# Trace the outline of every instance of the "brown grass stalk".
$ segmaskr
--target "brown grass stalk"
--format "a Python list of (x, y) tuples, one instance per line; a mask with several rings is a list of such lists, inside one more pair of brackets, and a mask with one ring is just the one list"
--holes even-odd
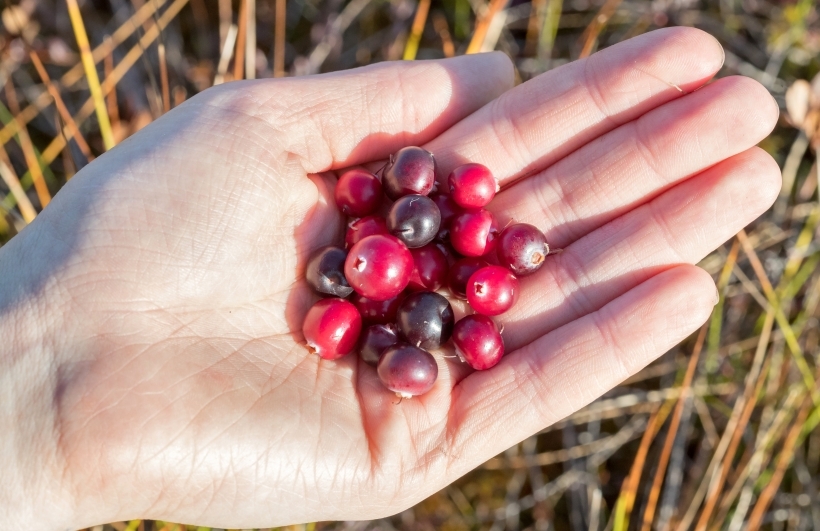
[(477, 20), (475, 29), (473, 35), (465, 53), (471, 54), (480, 52), (489, 28), (494, 18), (501, 10), (505, 8), (509, 0), (492, 0), (484, 15)]
[(233, 80), (239, 80), (243, 79), (244, 64), (246, 40), (247, 36), (247, 22), (248, 0), (241, 0), (238, 16), (238, 31), (236, 45), (236, 49), (234, 57)]
[(286, 0), (275, 0), (275, 23), (273, 73), (274, 77), (285, 77), (285, 59), (286, 37)]
[(607, 0), (587, 27), (581, 38), (583, 43), (579, 58), (584, 58), (589, 56), (594, 50), (597, 44), (599, 35), (604, 29), (622, 1), (623, 0)]
[(437, 11), (432, 14), (434, 28), (442, 43), (442, 51), (445, 57), (455, 57), (455, 47), (451, 35), (446, 17), (440, 12)]
[[(24, 126), (19, 129), (18, 134), (20, 145), (22, 151), (36, 191), (41, 208), (45, 208), (51, 201), (51, 195), (46, 184), (41, 166), (26, 127)], [(10, 77), (5, 86), (7, 99), (10, 111), (16, 116), (20, 111), (19, 102), (17, 98), (17, 94)]]
[(37, 215), (36, 211), (22, 187), (18, 177), (14, 172), (10, 165), (7, 161), (7, 157), (4, 150), (0, 149), (1, 158), (0, 159), (0, 175), (16, 201), (21, 214), (25, 222), (29, 223), (33, 221)]
[(169, 112), (171, 108), (171, 102), (169, 80), (166, 57), (165, 47), (163, 43), (158, 43), (158, 55), (160, 72), (162, 99), (163, 113)]

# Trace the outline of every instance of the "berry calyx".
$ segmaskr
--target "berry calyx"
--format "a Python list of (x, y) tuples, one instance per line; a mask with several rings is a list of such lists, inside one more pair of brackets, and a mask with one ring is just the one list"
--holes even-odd
[(482, 208), (490, 203), (499, 189), (499, 185), (487, 167), (477, 163), (469, 163), (458, 167), (452, 171), (448, 178), (449, 190), (453, 199), (459, 206), (469, 209), (477, 209)]
[(386, 219), (388, 229), (392, 235), (400, 239), (409, 248), (416, 248), (421, 247), (432, 241), (438, 232), (441, 219), (439, 210), (435, 203), (428, 197), (416, 194), (410, 194), (402, 197), (395, 201), (391, 207)]
[(353, 350), (357, 343), (362, 326), (361, 316), (353, 304), (343, 299), (333, 298), (319, 300), (308, 312), (303, 323), (303, 332), (308, 349), (324, 359), (332, 360), (340, 358)]
[(305, 277), (309, 285), (318, 293), (344, 298), (350, 295), (353, 291), (344, 275), (344, 265), (347, 254), (344, 250), (335, 247), (329, 246), (320, 249), (312, 256), (306, 267)]
[(362, 333), (359, 345), (359, 354), (362, 360), (372, 366), (376, 366), (381, 355), (387, 348), (399, 342), (398, 336), (395, 326), (391, 324), (378, 324), (370, 326)]
[(438, 375), (438, 367), (434, 358), (430, 353), (420, 348), (406, 344), (399, 343), (388, 348), (381, 354), (377, 367), (377, 372), (380, 379), (387, 388), (403, 398), (409, 398), (423, 394), (429, 391), (434, 385)]
[(361, 168), (354, 168), (342, 174), (335, 187), (335, 201), (340, 211), (351, 217), (361, 217), (372, 213), (379, 207), (382, 197), (382, 185), (378, 178), (373, 174)]
[(485, 315), (476, 314), (465, 317), (456, 323), (453, 333), (453, 341), (458, 357), (477, 370), (486, 370), (497, 364), (501, 359), (504, 353), (504, 345), (502, 337), (494, 321)]
[(408, 284), (414, 265), (411, 253), (402, 242), (393, 236), (385, 235), (373, 235), (362, 239), (351, 248), (346, 259), (344, 271), (349, 283), (357, 293), (364, 296), (377, 301), (384, 301), (397, 296)]
[(405, 195), (412, 194), (428, 195), (435, 187), (436, 182), (435, 177), (436, 169), (434, 157), (431, 153), (419, 147), (411, 146), (400, 149), (396, 154), (392, 155), (382, 174), (382, 184), (384, 192), (390, 199), (395, 200)]
[(498, 315), (507, 311), (515, 304), (519, 295), (519, 283), (517, 279), (510, 271), (503, 267), (490, 265), (476, 271), (470, 278), (467, 284), (466, 292), (468, 302), (477, 313), (490, 316)]
[(496, 252), (500, 264), (510, 269), (515, 275), (520, 276), (530, 275), (542, 267), (546, 257), (550, 251), (549, 246), (543, 233), (535, 226), (528, 224), (515, 224), (504, 229), (497, 240)]
[(447, 257), (442, 250), (437, 244), (431, 243), (420, 248), (410, 249), (414, 262), (414, 268), (407, 287), (409, 290), (416, 291), (427, 290), (434, 291), (442, 287), (447, 279), (448, 267)]
[(454, 313), (447, 299), (437, 293), (427, 291), (410, 294), (402, 303), (397, 313), (397, 325), (402, 336), (408, 343), (427, 350), (436, 349), (448, 340), (452, 333), (454, 322)]
[(497, 223), (492, 213), (483, 209), (466, 211), (458, 215), (450, 223), (450, 241), (455, 250), (464, 256), (473, 257), (483, 256), (493, 250), (498, 233)]

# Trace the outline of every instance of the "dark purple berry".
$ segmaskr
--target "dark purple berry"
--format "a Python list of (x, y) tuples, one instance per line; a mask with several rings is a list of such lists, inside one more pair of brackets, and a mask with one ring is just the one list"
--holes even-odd
[(326, 295), (331, 295), (344, 298), (350, 295), (354, 291), (346, 279), (344, 273), (344, 264), (348, 252), (335, 247), (329, 246), (317, 251), (308, 262), (305, 275), (308, 283), (316, 292)]
[(471, 257), (469, 258), (462, 258), (456, 261), (450, 268), (448, 275), (448, 286), (453, 296), (460, 299), (467, 299), (466, 292), (467, 284), (472, 274), (480, 269), (489, 265), (486, 261), (480, 258)]
[(450, 233), (450, 222), (463, 211), (455, 202), (449, 194), (434, 194), (429, 197), (435, 202), (439, 209), (441, 216), (441, 223), (436, 238), (442, 241), (448, 241)]
[(382, 185), (376, 176), (366, 170), (358, 168), (346, 171), (339, 179), (335, 189), (335, 201), (340, 211), (351, 217), (362, 217), (374, 212), (380, 205), (382, 198)]
[(382, 183), (385, 194), (391, 199), (395, 200), (405, 195), (412, 194), (428, 195), (435, 188), (436, 180), (436, 169), (434, 157), (431, 153), (419, 147), (410, 146), (401, 149), (391, 157), (383, 172)]
[(434, 292), (425, 291), (411, 294), (405, 298), (399, 308), (397, 315), (397, 324), (402, 337), (410, 344), (429, 350), (437, 348), (447, 341), (452, 333), (454, 322), (454, 313), (446, 298)]
[(443, 286), (446, 281), (449, 266), (447, 258), (441, 249), (434, 243), (430, 243), (421, 248), (409, 249), (414, 258), (414, 269), (407, 288), (413, 291), (420, 291), (425, 290), (434, 291)]
[(391, 324), (377, 324), (369, 327), (362, 332), (359, 348), (359, 353), (362, 360), (375, 367), (377, 365), (380, 355), (389, 347), (399, 342), (395, 326)]
[(497, 245), (496, 250), (500, 265), (507, 267), (517, 276), (523, 276), (531, 274), (540, 269), (549, 253), (549, 246), (543, 233), (533, 225), (527, 224), (515, 224), (506, 228), (497, 239)]
[(416, 248), (421, 247), (432, 241), (438, 232), (441, 219), (439, 210), (435, 203), (428, 197), (416, 194), (412, 194), (401, 197), (392, 204), (386, 219), (387, 227), (391, 234), (403, 241), (408, 248)]
[(422, 349), (408, 344), (399, 343), (388, 348), (382, 353), (377, 366), (377, 372), (380, 379), (387, 388), (403, 398), (408, 398), (426, 393), (433, 387), (438, 375), (438, 367), (434, 357), (428, 352)]
[(354, 292), (351, 298), (351, 302), (356, 306), (365, 322), (371, 324), (383, 324), (394, 323), (399, 306), (403, 298), (402, 294), (392, 298), (382, 301), (373, 300)]
[(491, 318), (478, 314), (466, 316), (454, 325), (453, 342), (458, 356), (473, 368), (479, 370), (486, 370), (497, 364), (504, 354), (504, 343), (495, 323)]

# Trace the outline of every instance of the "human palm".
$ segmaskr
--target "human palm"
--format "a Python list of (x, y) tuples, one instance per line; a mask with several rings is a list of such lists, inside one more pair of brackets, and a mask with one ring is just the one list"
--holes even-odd
[[(642, 36), (513, 88), (511, 65), (501, 53), (432, 62), (386, 64), (325, 76), (237, 83), (214, 88), (190, 100), (90, 165), (65, 187), (37, 223), (2, 250), (0, 264), (17, 250), (42, 265), (24, 273), (35, 307), (49, 307), (61, 333), (53, 342), (53, 377), (42, 396), (44, 442), (76, 527), (122, 518), (147, 517), (226, 527), (266, 526), (312, 520), (373, 518), (395, 513), (439, 489), (488, 458), (592, 401), (685, 337), (708, 317), (716, 297), (710, 276), (692, 265), (760, 214), (779, 191), (779, 170), (755, 144), (771, 131), (778, 109), (761, 85), (744, 78), (725, 78), (699, 90), (722, 65), (719, 44), (698, 30), (676, 28)], [(522, 298), (501, 320), (508, 354), (490, 371), (476, 372), (441, 357), (439, 379), (429, 394), (400, 402), (379, 383), (374, 370), (351, 355), (337, 361), (322, 360), (304, 348), (300, 321), (315, 299), (303, 280), (304, 264), (313, 250), (341, 239), (345, 222), (333, 205), (334, 170), (381, 160), (404, 145), (422, 145), (435, 154), (442, 177), (465, 160), (487, 164), (503, 187), (491, 206), (500, 220), (535, 223), (563, 253), (551, 257), (539, 273), (522, 280)]]

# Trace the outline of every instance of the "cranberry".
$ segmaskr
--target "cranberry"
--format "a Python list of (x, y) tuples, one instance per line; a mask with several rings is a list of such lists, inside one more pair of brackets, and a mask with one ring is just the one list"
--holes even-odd
[(497, 224), (492, 214), (488, 210), (481, 209), (463, 212), (454, 218), (450, 225), (450, 239), (453, 246), (461, 255), (474, 257), (482, 256), (492, 251), (495, 246), (495, 240), (498, 234)]
[(499, 362), (504, 353), (504, 345), (503, 340), (493, 320), (485, 315), (476, 314), (467, 316), (456, 323), (453, 333), (453, 340), (458, 357), (466, 362), (473, 368), (479, 370), (485, 370), (491, 368)]
[(377, 301), (383, 301), (397, 296), (407, 285), (414, 266), (412, 255), (402, 242), (393, 236), (385, 235), (373, 235), (362, 239), (351, 248), (346, 259), (344, 272), (349, 283), (357, 293)]
[(473, 273), (484, 267), (489, 265), (486, 261), (480, 258), (461, 258), (454, 263), (450, 268), (448, 275), (448, 286), (453, 296), (462, 299), (467, 299), (466, 291), (468, 282)]
[(319, 300), (308, 312), (303, 323), (303, 332), (309, 350), (323, 358), (331, 360), (340, 358), (353, 350), (356, 345), (362, 326), (361, 316), (353, 304), (343, 299), (333, 298)]
[(387, 388), (403, 398), (408, 398), (426, 393), (433, 387), (438, 375), (438, 367), (434, 357), (428, 352), (420, 348), (406, 344), (399, 343), (388, 348), (382, 353), (377, 366), (377, 372), (380, 379)]
[(429, 290), (434, 291), (440, 288), (446, 280), (449, 266), (447, 258), (440, 248), (435, 243), (431, 243), (423, 247), (414, 249), (410, 249), (414, 262), (414, 268), (407, 288), (413, 291)]
[(365, 237), (378, 234), (385, 235), (390, 235), (385, 221), (381, 216), (372, 215), (355, 220), (348, 225), (345, 237), (345, 244), (348, 249)]
[(476, 271), (469, 279), (466, 290), (468, 302), (476, 312), (486, 315), (497, 315), (505, 312), (511, 308), (517, 300), (519, 293), (519, 284), (517, 278), (508, 270), (500, 266), (490, 265)]
[(549, 253), (549, 248), (544, 235), (538, 228), (529, 224), (515, 224), (506, 228), (498, 238), (496, 250), (500, 264), (507, 267), (517, 276), (524, 276), (534, 273), (543, 265), (545, 258)]
[(331, 295), (344, 298), (353, 292), (344, 275), (344, 265), (347, 254), (344, 250), (335, 247), (329, 246), (318, 250), (308, 262), (305, 275), (308, 283), (317, 293)]
[(400, 305), (397, 315), (397, 322), (399, 330), (404, 338), (411, 344), (428, 350), (437, 348), (447, 341), (452, 333), (454, 322), (454, 313), (446, 298), (434, 292), (425, 291), (411, 294)]
[(419, 147), (410, 146), (400, 149), (396, 154), (391, 156), (389, 162), (384, 168), (382, 182), (384, 191), (390, 199), (395, 200), (405, 195), (412, 194), (428, 195), (435, 188), (436, 180), (436, 169), (434, 157), (431, 153)]
[(365, 322), (375, 324), (386, 324), (395, 322), (396, 314), (399, 306), (403, 298), (401, 294), (395, 297), (382, 301), (377, 301), (363, 296), (355, 292), (351, 298), (351, 302), (356, 306)]
[(346, 171), (339, 179), (335, 188), (335, 200), (338, 207), (344, 214), (353, 217), (362, 217), (374, 212), (380, 205), (382, 197), (382, 185), (376, 176), (364, 169), (357, 168)]
[(434, 242), (436, 246), (442, 253), (445, 257), (447, 261), (448, 267), (452, 266), (457, 260), (461, 258), (455, 251), (450, 244), (444, 242), (438, 241)]
[(384, 350), (398, 342), (397, 332), (395, 326), (391, 324), (377, 324), (367, 328), (362, 335), (359, 347), (359, 354), (362, 360), (375, 367), (377, 364), (380, 356)]
[(435, 194), (430, 197), (436, 204), (440, 211), (441, 219), (439, 230), (436, 237), (438, 240), (445, 241), (449, 239), (450, 228), (450, 223), (454, 217), (462, 212), (461, 208), (455, 203), (450, 195), (446, 194)]
[(488, 168), (480, 164), (470, 163), (458, 167), (450, 173), (448, 180), (449, 189), (453, 199), (459, 206), (469, 209), (477, 209), (482, 208), (490, 203), (499, 189), (498, 184)]
[(428, 197), (416, 194), (412, 194), (401, 197), (392, 204), (386, 219), (389, 232), (404, 242), (408, 248), (416, 248), (421, 247), (432, 241), (438, 232), (441, 219), (439, 210), (435, 203)]

